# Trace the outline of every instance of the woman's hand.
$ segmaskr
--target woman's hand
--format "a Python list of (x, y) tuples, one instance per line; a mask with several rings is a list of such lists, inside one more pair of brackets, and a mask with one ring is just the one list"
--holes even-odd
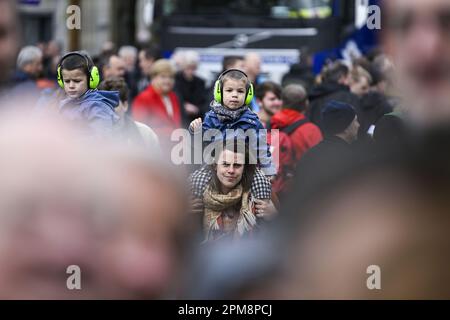
[(203, 200), (200, 198), (195, 198), (191, 199), (191, 212), (193, 212), (195, 214), (203, 214), (204, 212), (204, 207)]
[(202, 125), (202, 121), (200, 117), (195, 119), (190, 123), (189, 129), (193, 132), (195, 132), (199, 130), (200, 128), (201, 130)]
[(263, 200), (259, 199), (254, 200), (255, 204), (256, 214), (255, 214), (258, 218), (262, 218), (266, 220), (270, 220), (274, 218), (277, 214), (278, 212), (274, 205), (272, 201), (268, 199)]

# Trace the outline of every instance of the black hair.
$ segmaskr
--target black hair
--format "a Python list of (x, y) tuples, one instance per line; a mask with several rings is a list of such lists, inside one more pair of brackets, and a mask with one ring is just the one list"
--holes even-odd
[(149, 46), (142, 48), (141, 51), (143, 51), (146, 59), (152, 59), (155, 61), (162, 58), (161, 51), (159, 47), (155, 45), (149, 45)]
[(331, 63), (324, 68), (322, 72), (324, 82), (338, 83), (339, 79), (344, 76), (348, 75), (349, 72), (349, 68), (344, 64), (338, 61)]
[(87, 65), (87, 63), (92, 65), (92, 60), (87, 55), (85, 59), (81, 56), (76, 54), (68, 56), (62, 60), (61, 65), (61, 71), (64, 70), (72, 71), (73, 70), (80, 69), (84, 72), (87, 77), (89, 77), (89, 69), (90, 65)]

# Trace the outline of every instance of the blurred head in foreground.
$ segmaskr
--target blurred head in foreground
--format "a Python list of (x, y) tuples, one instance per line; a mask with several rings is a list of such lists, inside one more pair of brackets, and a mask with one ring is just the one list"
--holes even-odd
[[(54, 119), (33, 119), (20, 115), (3, 115), (0, 127), (0, 150), (3, 155), (0, 159), (0, 260), (0, 299), (142, 298), (163, 298), (172, 295), (174, 281), (179, 280), (177, 267), (181, 257), (184, 231), (190, 232), (184, 216), (184, 197), (178, 181), (158, 160), (144, 156), (137, 150), (125, 149), (121, 146), (88, 144), (73, 130)], [(69, 290), (67, 284), (72, 273), (67, 273), (67, 268), (73, 264), (80, 268), (80, 289)]]
[(418, 127), (427, 127), (450, 122), (450, 29), (449, 25), (450, 17), (450, 2), (446, 0), (433, 0), (425, 2), (418, 0), (393, 0), (391, 1), (383, 1), (382, 28), (382, 43), (387, 54), (393, 58), (396, 82), (401, 94), (405, 99), (405, 104), (412, 119)]
[[(335, 169), (326, 171), (327, 176), (316, 171), (313, 178), (308, 177), (313, 168), (300, 172), (297, 185), (284, 213), (287, 218), (281, 234), (277, 234), (284, 255), (279, 266), (281, 271), (270, 280), (269, 290), (255, 290), (249, 298), (328, 299), (449, 299), (450, 293), (448, 269), (450, 265), (450, 236), (448, 232), (450, 222), (448, 193), (450, 189), (450, 153), (442, 148), (446, 145), (443, 132), (423, 138), (423, 143), (415, 144), (385, 155), (380, 154), (376, 160), (366, 154), (336, 155), (328, 164)], [(380, 289), (372, 289), (378, 282)]]
[(16, 58), (20, 40), (20, 26), (15, 1), (11, 0), (0, 1), (0, 30), (2, 30), (2, 37), (0, 37), (0, 70), (3, 70), (0, 74), (0, 86), (4, 85), (8, 80), (13, 70), (14, 64)]

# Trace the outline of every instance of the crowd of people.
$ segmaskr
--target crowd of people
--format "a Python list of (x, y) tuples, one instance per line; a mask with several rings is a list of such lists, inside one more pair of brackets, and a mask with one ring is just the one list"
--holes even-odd
[[(318, 75), (312, 72), (312, 57), (304, 47), (302, 58), (278, 83), (261, 74), (265, 63), (255, 51), (243, 56), (225, 56), (217, 80), (210, 84), (196, 74), (201, 59), (196, 51), (181, 51), (166, 59), (153, 43), (139, 49), (128, 44), (117, 49), (109, 42), (96, 57), (85, 51), (64, 52), (57, 42), (19, 47), (14, 1), (0, 1), (0, 11), (12, 13), (0, 17), (0, 26), (6, 32), (0, 40), (1, 89), (0, 156), (0, 228), (0, 298), (290, 298), (450, 298), (448, 271), (449, 188), (450, 56), (448, 17), (450, 7), (447, 0), (384, 1), (385, 18), (380, 47), (349, 61), (328, 60)], [(201, 164), (174, 165), (171, 135), (176, 129), (187, 129), (191, 139), (187, 145), (201, 137)], [(68, 290), (66, 267), (77, 264), (82, 271), (82, 290)], [(381, 290), (368, 290), (366, 267), (380, 265), (383, 281)]]

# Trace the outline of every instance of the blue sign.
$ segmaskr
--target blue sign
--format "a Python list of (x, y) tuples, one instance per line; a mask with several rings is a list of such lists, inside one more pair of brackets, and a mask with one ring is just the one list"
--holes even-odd
[(30, 5), (38, 5), (40, 4), (41, 0), (19, 0), (19, 4)]

